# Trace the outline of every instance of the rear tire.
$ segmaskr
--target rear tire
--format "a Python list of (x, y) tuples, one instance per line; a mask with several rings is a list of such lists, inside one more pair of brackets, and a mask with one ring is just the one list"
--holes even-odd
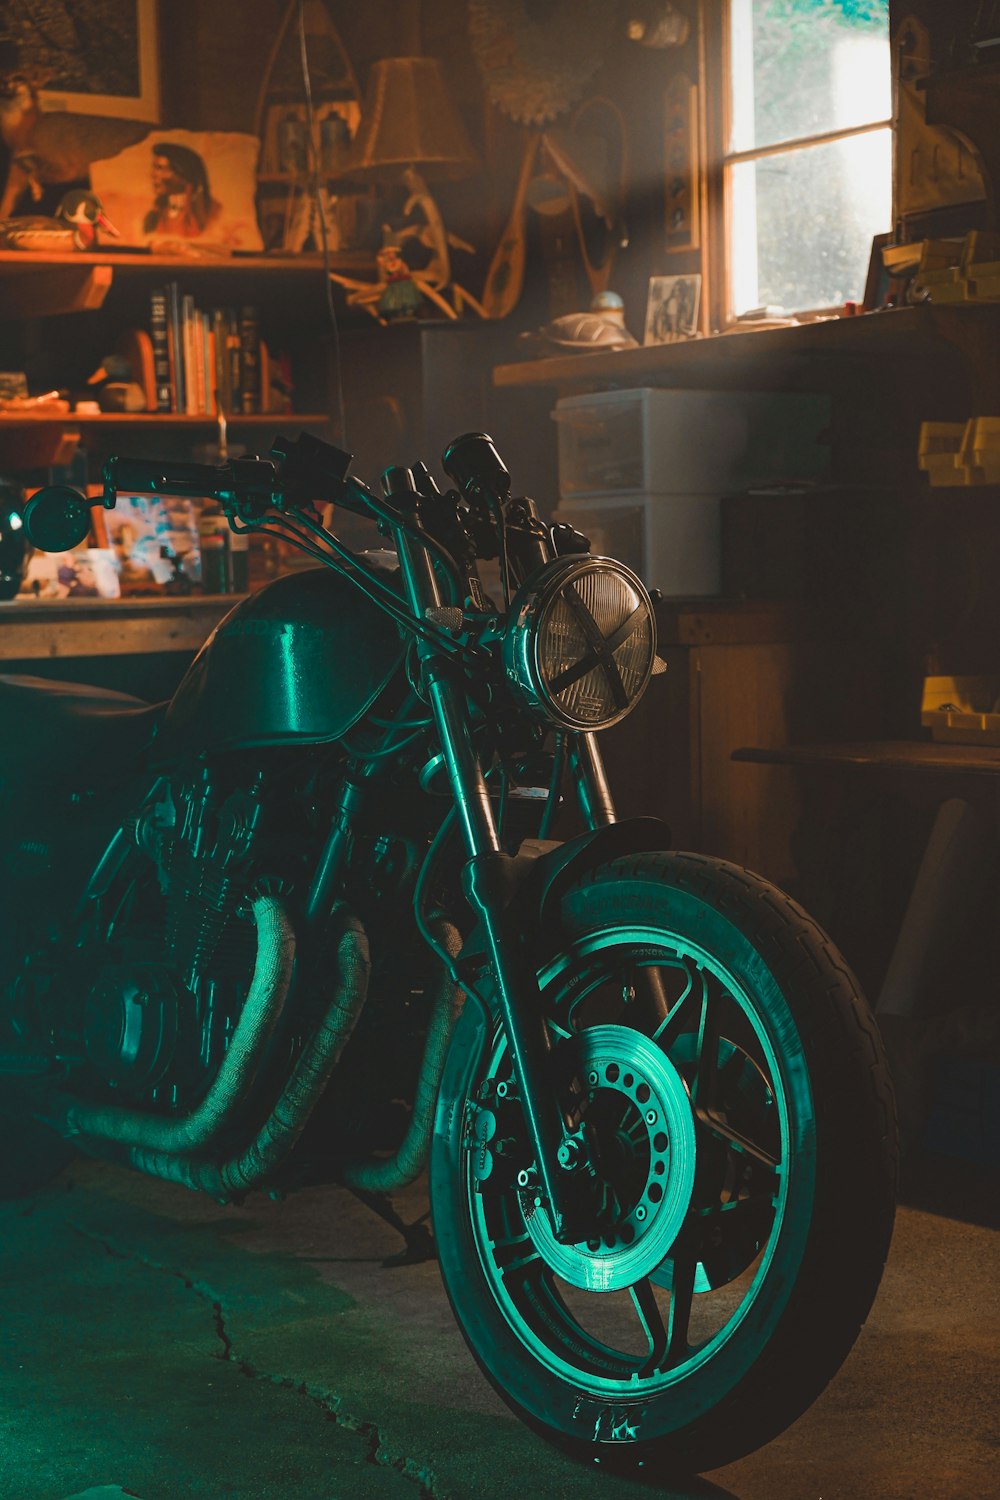
[(728, 1463), (772, 1439), (813, 1402), (847, 1356), (875, 1296), (892, 1234), (897, 1155), (892, 1093), (878, 1032), (850, 971), (825, 934), (784, 893), (743, 869), (698, 855), (655, 854), (616, 859), (563, 896), (558, 930), (540, 980), (566, 1112), (580, 1123), (581, 1153), (601, 1184), (601, 1231), (577, 1246), (558, 1247), (535, 1197), (533, 1171), (502, 1028), (470, 1004), (455, 1034), (442, 1086), (432, 1156), (432, 1203), (443, 1278), (461, 1329), (487, 1378), (522, 1420), (581, 1459), (628, 1471), (694, 1472)]

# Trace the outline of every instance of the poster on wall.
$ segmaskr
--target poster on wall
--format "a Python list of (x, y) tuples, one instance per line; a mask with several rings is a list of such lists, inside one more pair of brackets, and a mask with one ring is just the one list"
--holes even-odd
[(156, 0), (8, 0), (2, 8), (5, 35), (15, 46), (20, 69), (42, 89), (40, 98), (44, 110), (113, 116), (155, 122), (161, 117), (157, 54)]
[(259, 142), (256, 136), (234, 132), (199, 132), (173, 130), (151, 132), (147, 138), (111, 157), (91, 163), (91, 184), (106, 213), (119, 232), (121, 245), (198, 252), (199, 247), (259, 252), (263, 247), (256, 215), (255, 196)]

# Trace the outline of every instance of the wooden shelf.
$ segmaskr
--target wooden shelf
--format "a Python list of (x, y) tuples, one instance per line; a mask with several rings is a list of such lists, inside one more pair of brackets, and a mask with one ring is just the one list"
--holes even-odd
[(494, 385), (511, 388), (545, 386), (585, 388), (655, 386), (720, 389), (744, 388), (749, 378), (756, 387), (803, 389), (805, 358), (816, 384), (823, 384), (822, 368), (847, 368), (857, 356), (893, 358), (904, 361), (933, 358), (952, 344), (974, 358), (977, 345), (982, 345), (984, 365), (993, 373), (1000, 336), (1000, 303), (971, 303), (945, 306), (922, 305), (779, 328), (739, 331), (673, 344), (555, 356), (498, 365), (494, 370)]
[[(171, 270), (178, 276), (222, 271), (226, 272), (307, 275), (323, 269), (323, 258), (319, 253), (287, 254), (237, 254), (222, 256), (187, 257), (150, 254), (142, 251), (115, 251), (109, 248), (96, 251), (46, 255), (25, 251), (0, 251), (0, 276), (41, 272), (53, 267), (84, 267), (107, 266), (118, 272), (139, 273), (154, 270)], [(333, 251), (329, 257), (332, 269), (368, 269), (375, 265), (372, 251)]]
[[(103, 306), (117, 276), (134, 277), (168, 273), (172, 279), (247, 278), (289, 278), (303, 286), (309, 278), (321, 285), (324, 272), (324, 258), (319, 254), (244, 255), (192, 258), (102, 249), (96, 252), (43, 255), (26, 251), (0, 251), (0, 318), (42, 317), (71, 312), (95, 310)], [(334, 252), (329, 257), (329, 269), (346, 274), (372, 273), (375, 263), (372, 253), (364, 251)]]
[[(41, 412), (34, 414), (0, 413), (0, 432), (40, 427), (132, 427), (136, 426), (182, 428), (215, 427), (219, 418), (211, 414), (194, 415), (150, 412), (79, 414), (72, 412), (48, 415)], [(327, 425), (332, 419), (327, 413), (281, 413), (234, 414), (226, 415), (227, 426), (272, 425), (282, 423), (297, 426)]]
[(871, 741), (873, 742), (791, 745), (772, 747), (741, 747), (732, 752), (732, 760), (772, 765), (827, 768), (855, 768), (872, 770), (924, 772), (1000, 776), (1000, 747), (923, 741)]

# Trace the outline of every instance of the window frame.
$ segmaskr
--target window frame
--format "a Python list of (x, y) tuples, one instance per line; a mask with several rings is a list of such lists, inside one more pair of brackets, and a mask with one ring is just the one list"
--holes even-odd
[[(806, 148), (894, 128), (892, 116), (877, 121), (786, 140), (742, 151), (729, 151), (732, 128), (731, 89), (732, 20), (731, 16), (733, 0), (700, 0), (701, 73), (704, 80), (705, 194), (706, 221), (709, 227), (704, 254), (705, 302), (709, 332), (726, 331), (740, 322), (732, 310), (731, 247), (733, 228), (731, 173), (733, 166)], [(840, 311), (840, 306), (797, 310), (795, 316), (804, 321)]]

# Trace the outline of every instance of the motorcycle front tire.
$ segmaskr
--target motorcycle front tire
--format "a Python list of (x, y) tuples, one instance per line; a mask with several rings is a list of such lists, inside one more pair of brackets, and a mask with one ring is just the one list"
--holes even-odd
[(455, 1033), (442, 1085), (431, 1162), (432, 1209), (443, 1279), (458, 1323), (482, 1371), (509, 1406), (532, 1428), (585, 1462), (644, 1476), (702, 1472), (733, 1461), (778, 1435), (814, 1401), (847, 1356), (876, 1294), (893, 1229), (897, 1155), (893, 1094), (877, 1029), (849, 968), (826, 935), (788, 895), (742, 868), (697, 854), (657, 853), (615, 859), (565, 893), (539, 978), (564, 1106), (603, 1206), (600, 1228), (577, 1246), (555, 1242), (526, 1137), (500, 1020), (470, 1002)]

